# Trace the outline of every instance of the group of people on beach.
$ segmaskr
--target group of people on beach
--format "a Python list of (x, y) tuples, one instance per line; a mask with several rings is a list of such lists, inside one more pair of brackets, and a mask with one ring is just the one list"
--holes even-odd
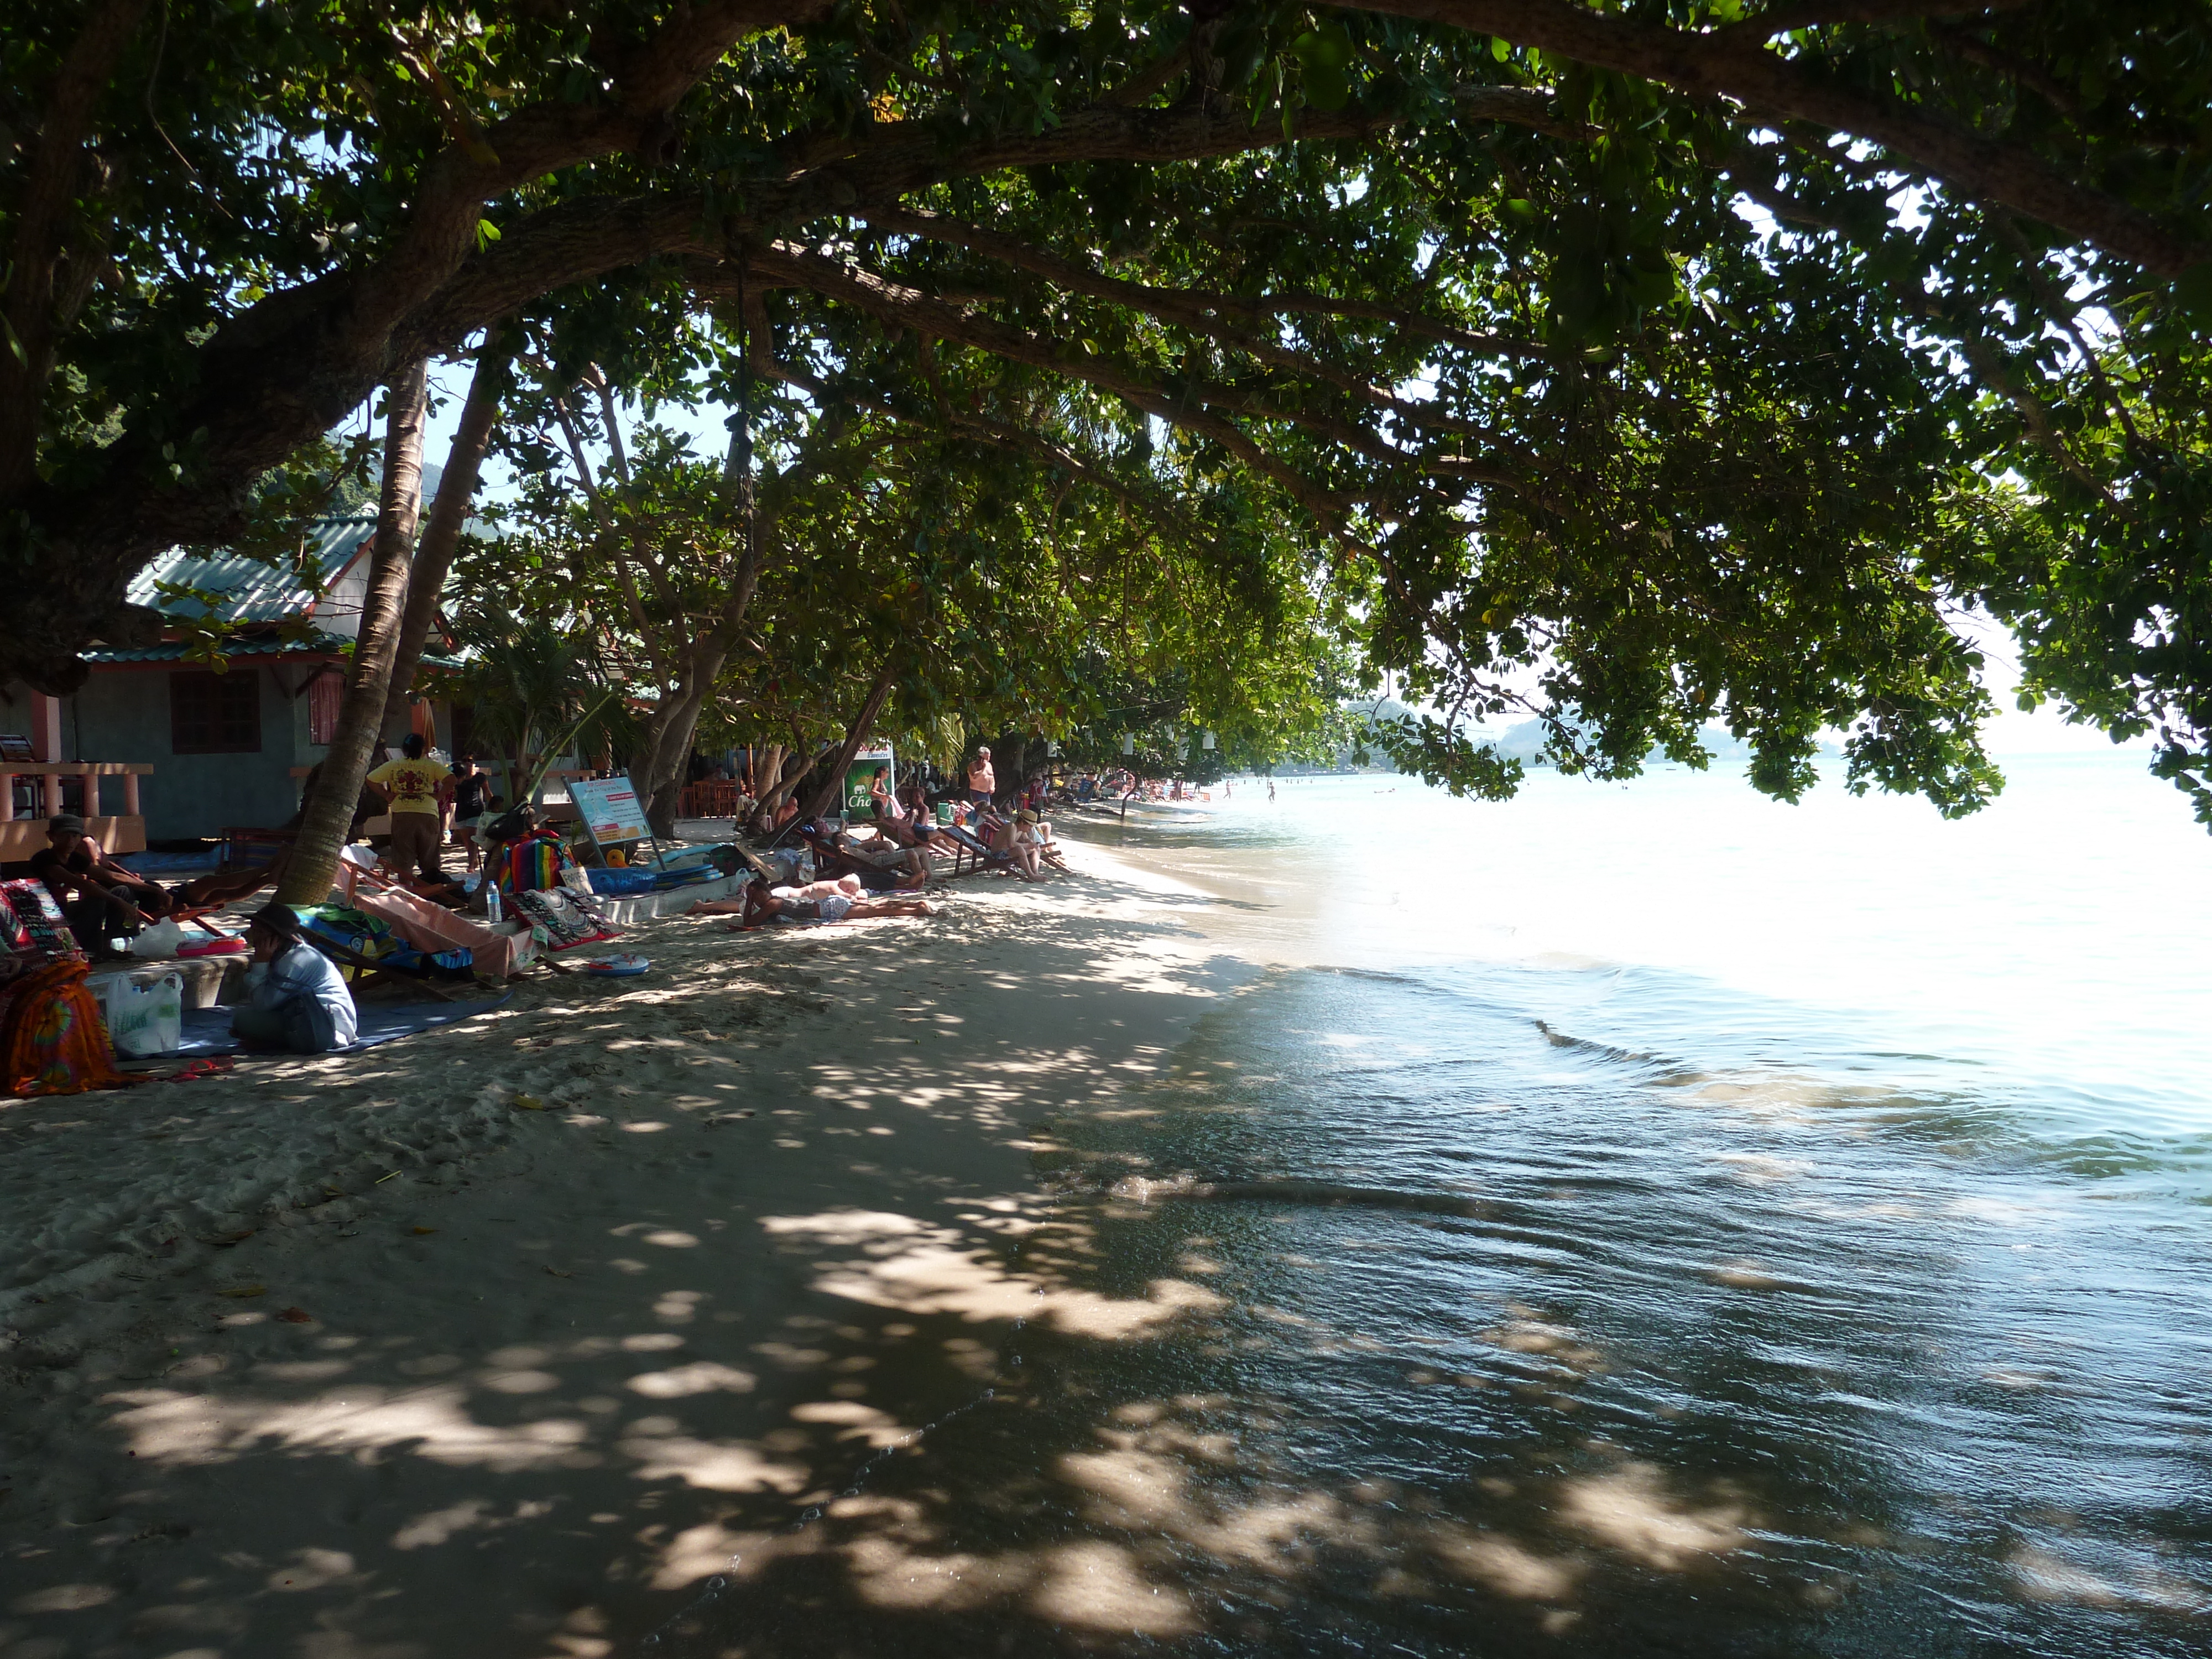
[(1044, 880), (1048, 866), (1064, 867), (1047, 825), (1024, 791), (1023, 803), (1001, 816), (990, 750), (986, 745), (963, 769), (964, 798), (933, 802), (920, 773), (911, 773), (902, 785), (895, 784), (890, 765), (877, 766), (867, 783), (867, 820), (796, 823), (796, 808), (754, 821), (775, 839), (793, 838), (803, 848), (808, 881), (787, 869), (757, 878), (732, 898), (697, 902), (686, 915), (736, 916), (745, 929), (775, 921), (823, 921), (932, 913), (927, 901), (914, 896), (938, 878), (932, 854), (974, 855), (983, 868), (995, 867), (1029, 881)]

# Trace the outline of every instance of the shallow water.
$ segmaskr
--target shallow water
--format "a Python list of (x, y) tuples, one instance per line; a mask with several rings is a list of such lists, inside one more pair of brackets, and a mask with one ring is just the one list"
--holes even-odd
[(1029, 1329), (1000, 1352), (1003, 1394), (886, 1475), (885, 1493), (927, 1491), (969, 1550), (1087, 1539), (1122, 1552), (1188, 1612), (1071, 1646), (1182, 1653), (2197, 1654), (2212, 1648), (2212, 1328), (2207, 1322), (2212, 1097), (2197, 1063), (2212, 985), (2207, 842), (2177, 799), (2120, 754), (2020, 763), (2005, 802), (1978, 821), (1948, 826), (1921, 805), (1823, 792), (1797, 810), (1766, 804), (1729, 779), (1665, 772), (1626, 791), (1542, 776), (1511, 806), (1476, 806), (1385, 778), (1306, 781), (1085, 830), (1218, 898), (1194, 924), (1264, 972), (1197, 1024), (1164, 1078), (1132, 1092), (1127, 1111), (1038, 1126), (1054, 1219), (1006, 1262), (1130, 1297), (1170, 1281), (1219, 1300), (1170, 1336), (1102, 1345)]

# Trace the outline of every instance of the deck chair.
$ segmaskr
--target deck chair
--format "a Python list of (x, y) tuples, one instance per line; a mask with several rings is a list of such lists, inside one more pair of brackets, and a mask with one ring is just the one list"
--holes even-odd
[(350, 860), (342, 860), (339, 878), (349, 902), (360, 910), (386, 921), (409, 945), (428, 955), (463, 948), (471, 952), (471, 968), (478, 975), (501, 981), (514, 975), (519, 951), (519, 938), (433, 903), (395, 884), (380, 872)]
[(426, 969), (410, 970), (379, 962), (309, 929), (301, 933), (306, 942), (338, 964), (355, 969), (359, 976), (349, 982), (349, 989), (356, 992), (384, 982), (405, 983), (412, 988), (426, 991), (441, 1000), (452, 1000), (466, 994), (433, 981)]
[[(954, 878), (987, 870), (1002, 870), (1012, 867), (1015, 861), (1012, 854), (995, 852), (988, 844), (962, 825), (939, 825), (936, 827), (938, 836), (951, 841), (959, 851), (956, 855)], [(964, 855), (969, 866), (964, 872), (960, 868)]]

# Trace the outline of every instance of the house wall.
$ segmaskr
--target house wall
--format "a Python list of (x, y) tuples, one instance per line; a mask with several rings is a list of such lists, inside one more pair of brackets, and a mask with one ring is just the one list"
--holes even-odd
[(257, 753), (176, 756), (172, 752), (169, 683), (167, 669), (95, 668), (82, 689), (64, 702), (64, 740), (77, 758), (150, 763), (156, 770), (142, 782), (142, 807), (149, 841), (194, 838), (234, 825), (273, 827), (285, 823), (296, 809), (296, 784), (289, 774), (294, 766), (313, 763), (313, 753), (305, 753), (306, 698), (287, 699), (266, 669), (234, 663), (231, 673), (252, 675), (259, 692), (262, 749)]

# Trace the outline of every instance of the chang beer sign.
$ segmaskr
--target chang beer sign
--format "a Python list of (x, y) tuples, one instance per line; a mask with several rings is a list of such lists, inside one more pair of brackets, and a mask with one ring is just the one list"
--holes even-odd
[(872, 786), (878, 768), (892, 768), (885, 783), (895, 790), (896, 777), (892, 750), (887, 748), (857, 755), (848, 769), (840, 811), (847, 819), (871, 820), (873, 817)]

